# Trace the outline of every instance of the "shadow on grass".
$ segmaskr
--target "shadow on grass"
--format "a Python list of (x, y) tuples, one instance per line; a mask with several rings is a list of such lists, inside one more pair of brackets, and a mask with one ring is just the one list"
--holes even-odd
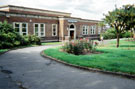
[[(135, 47), (135, 45), (121, 45), (118, 47)], [(109, 46), (112, 47), (116, 47), (116, 45), (111, 45), (113, 46)]]
[(120, 47), (135, 47), (135, 45), (120, 45)]

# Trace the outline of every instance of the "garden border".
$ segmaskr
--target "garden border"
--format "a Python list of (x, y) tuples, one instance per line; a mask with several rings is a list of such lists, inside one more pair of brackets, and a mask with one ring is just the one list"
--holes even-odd
[(106, 71), (94, 68), (84, 67), (72, 64), (70, 64), (68, 63), (57, 59), (47, 55), (44, 53), (44, 50), (40, 52), (40, 55), (45, 58), (48, 58), (55, 61), (63, 64), (66, 65), (77, 68), (85, 70), (94, 72), (98, 72), (102, 73), (107, 74), (115, 75), (128, 78), (135, 79), (135, 75), (127, 74), (128, 73), (116, 72)]

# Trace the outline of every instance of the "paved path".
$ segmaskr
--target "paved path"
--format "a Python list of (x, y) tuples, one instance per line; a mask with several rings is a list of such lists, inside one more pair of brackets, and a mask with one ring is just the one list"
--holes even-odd
[[(0, 66), (4, 67), (3, 68), (3, 69), (12, 71), (13, 73), (10, 74), (11, 79), (13, 84), (12, 85), (16, 84), (20, 85), (21, 88), (22, 89), (135, 89), (135, 80), (124, 78), (119, 76), (115, 76), (106, 74), (90, 72), (82, 70), (67, 66), (64, 65), (48, 59), (44, 59), (44, 58), (40, 56), (40, 51), (42, 51), (42, 50), (50, 47), (52, 46), (42, 46), (38, 47), (32, 47), (21, 49), (9, 51), (9, 52), (4, 54), (0, 56)], [(7, 84), (7, 87), (1, 84), (0, 89), (20, 89), (20, 88), (11, 88), (10, 84)], [(1, 77), (0, 78), (0, 83), (3, 82)], [(1, 76), (2, 76), (1, 74), (0, 75)]]

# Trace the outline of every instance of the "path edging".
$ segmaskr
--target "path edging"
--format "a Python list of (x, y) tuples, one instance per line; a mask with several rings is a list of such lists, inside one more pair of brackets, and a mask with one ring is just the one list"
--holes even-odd
[(124, 77), (131, 78), (135, 79), (135, 75), (127, 74), (128, 73), (116, 72), (106, 71), (94, 68), (84, 67), (72, 64), (70, 64), (68, 63), (57, 59), (47, 55), (44, 53), (44, 50), (40, 52), (40, 55), (45, 58), (48, 58), (57, 62), (70, 66), (75, 67), (81, 69), (90, 71), (95, 72), (99, 72), (107, 74), (116, 75)]

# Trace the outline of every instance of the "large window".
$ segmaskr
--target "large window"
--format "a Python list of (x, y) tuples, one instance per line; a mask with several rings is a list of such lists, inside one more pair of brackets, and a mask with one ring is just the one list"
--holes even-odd
[(15, 22), (13, 26), (14, 26), (15, 30), (21, 35), (28, 35), (28, 24), (27, 23), (23, 23)]
[(52, 36), (57, 36), (57, 24), (52, 24)]
[(37, 36), (41, 37), (45, 36), (45, 24), (39, 23), (35, 23), (34, 26), (34, 34)]
[(88, 35), (88, 26), (83, 26), (82, 29), (82, 34), (84, 35)]
[(91, 35), (96, 34), (96, 26), (91, 26), (90, 33), (93, 34)]

